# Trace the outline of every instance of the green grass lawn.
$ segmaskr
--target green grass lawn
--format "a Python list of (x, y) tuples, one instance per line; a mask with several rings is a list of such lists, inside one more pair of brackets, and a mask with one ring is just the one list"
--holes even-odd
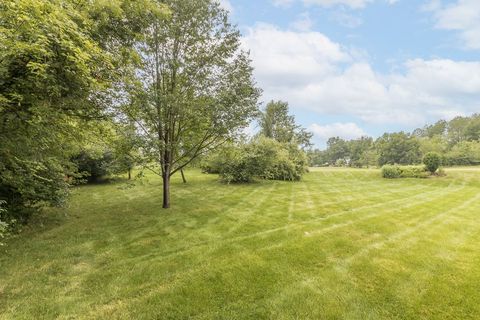
[(187, 172), (188, 184), (183, 185), (177, 176), (172, 185), (172, 210), (161, 210), (161, 180), (151, 176), (135, 188), (125, 190), (122, 183), (84, 186), (75, 189), (68, 208), (51, 210), (35, 222), (40, 226), (26, 230), (0, 249), (0, 319), (368, 319), (480, 319), (480, 170), (447, 169), (448, 177), (422, 180), (384, 180), (377, 170), (315, 169), (300, 182), (261, 182), (249, 185), (222, 185), (214, 175), (203, 175), (195, 171)]

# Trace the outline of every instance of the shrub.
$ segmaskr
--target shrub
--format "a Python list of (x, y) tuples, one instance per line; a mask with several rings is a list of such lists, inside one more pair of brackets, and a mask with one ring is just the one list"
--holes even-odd
[(429, 176), (424, 166), (409, 166), (387, 165), (382, 166), (382, 177), (387, 179), (408, 178), (425, 178)]
[(237, 155), (233, 154), (237, 151), (238, 147), (228, 144), (219, 149), (215, 152), (209, 154), (202, 159), (201, 160), (199, 165), (203, 173), (212, 174), (220, 174), (223, 168), (227, 161), (229, 161)]
[(308, 158), (305, 153), (294, 144), (281, 143), (275, 140), (263, 137), (260, 137), (248, 143), (222, 150), (216, 154), (210, 155), (202, 165), (202, 171), (209, 173), (219, 173), (222, 180), (228, 183), (237, 182), (250, 182), (256, 177), (268, 180), (274, 180), (291, 181), (300, 180), (302, 175), (307, 171)]
[(256, 164), (260, 171), (259, 177), (268, 180), (295, 181), (300, 180), (302, 175), (307, 171), (308, 165), (308, 159), (305, 153), (294, 144), (285, 143), (281, 143), (275, 140), (263, 137), (260, 137), (249, 144), (250, 153), (256, 155)]
[(434, 152), (430, 152), (425, 155), (423, 159), (423, 163), (425, 164), (427, 170), (432, 174), (434, 174), (438, 169), (441, 163), (441, 158), (439, 154)]
[(230, 153), (226, 156), (220, 170), (220, 176), (223, 181), (229, 183), (244, 183), (251, 182), (255, 176), (261, 172), (258, 166), (255, 165), (255, 160), (252, 154), (247, 154), (242, 152), (243, 148), (237, 150), (237, 152)]
[(19, 224), (26, 223), (33, 213), (43, 206), (58, 206), (64, 203), (68, 194), (69, 188), (68, 181), (64, 178), (71, 172), (66, 168), (66, 164), (62, 160), (51, 157), (39, 157), (38, 161), (27, 160), (16, 157), (3, 157), (0, 150), (0, 199), (6, 201), (2, 206), (7, 210), (0, 214), (0, 220), (9, 223), (14, 220)]
[(426, 178), (428, 177), (428, 173), (425, 167), (423, 166), (401, 166), (400, 169), (401, 173), (400, 177), (403, 178)]
[(391, 179), (400, 178), (401, 176), (401, 171), (399, 166), (395, 165), (384, 165), (382, 168), (382, 177), (384, 178)]
[(219, 152), (212, 154), (205, 157), (200, 163), (200, 167), (203, 173), (212, 174), (220, 174), (222, 168), (224, 164), (225, 156), (223, 155)]
[(447, 175), (444, 169), (443, 168), (439, 168), (436, 173), (437, 176), (442, 177), (446, 176)]

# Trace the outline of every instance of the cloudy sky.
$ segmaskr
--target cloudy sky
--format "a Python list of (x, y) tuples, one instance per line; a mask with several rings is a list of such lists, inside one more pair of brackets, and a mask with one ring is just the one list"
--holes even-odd
[(386, 131), (409, 130), (443, 119), (480, 112), (480, 0), (250, 0), (221, 0), (223, 6), (231, 12), (231, 18), (239, 27), (243, 35), (243, 46), (251, 52), (258, 84), (264, 90), (262, 101), (267, 102), (272, 99), (288, 101), (292, 112), (300, 123), (314, 132), (317, 146), (322, 147), (326, 139), (331, 136), (354, 138), (364, 135), (378, 136)]

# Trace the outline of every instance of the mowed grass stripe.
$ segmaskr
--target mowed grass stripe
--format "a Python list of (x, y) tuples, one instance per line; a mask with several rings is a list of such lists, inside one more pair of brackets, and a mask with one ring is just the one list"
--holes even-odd
[(381, 179), (377, 170), (319, 170), (309, 174), (299, 183), (264, 182), (247, 185), (225, 185), (217, 182), (217, 177), (187, 172), (189, 183), (184, 186), (176, 176), (172, 186), (174, 208), (166, 212), (161, 209), (161, 183), (154, 177), (130, 190), (117, 189), (119, 185), (86, 186), (76, 190), (70, 208), (50, 211), (43, 228), (26, 232), (16, 239), (11, 240), (0, 256), (0, 319), (60, 318), (91, 319), (325, 319), (414, 319), (477, 318), (480, 314), (475, 286), (480, 280), (478, 247), (480, 222), (475, 216), (480, 206), (475, 197), (480, 189), (480, 172), (453, 171), (445, 178), (389, 181)]
[[(157, 256), (156, 260), (163, 259), (169, 259), (176, 256), (188, 254), (201, 249), (204, 250), (214, 251), (223, 246), (245, 241), (251, 241), (252, 239), (266, 237), (273, 233), (295, 231), (308, 232), (307, 236), (313, 236), (320, 233), (330, 232), (334, 230), (352, 225), (356, 223), (374, 218), (380, 214), (378, 212), (366, 215), (360, 215), (359, 212), (373, 208), (378, 209), (385, 205), (390, 206), (395, 203), (399, 203), (408, 202), (404, 206), (393, 209), (394, 212), (407, 209), (425, 203), (424, 197), (434, 193), (436, 197), (431, 200), (432, 202), (439, 198), (445, 198), (445, 194), (448, 194), (453, 191), (447, 189), (442, 192), (430, 191), (422, 194), (418, 194), (405, 198), (396, 199), (392, 201), (371, 205), (361, 207), (346, 211), (342, 211), (295, 223), (289, 223), (280, 227), (271, 229), (264, 230), (244, 235), (233, 237), (221, 236), (215, 239), (202, 242), (192, 243), (184, 247), (172, 249), (161, 253)], [(320, 222), (322, 225), (326, 221), (331, 219), (346, 216), (344, 215), (357, 214), (356, 219), (351, 219), (345, 222), (335, 222), (324, 227), (313, 231), (302, 231), (304, 227), (310, 228)], [(455, 193), (463, 190), (463, 187), (455, 189)], [(418, 201), (409, 201), (409, 200), (420, 198)], [(138, 255), (131, 258), (138, 259)], [(386, 213), (391, 215), (391, 211)]]

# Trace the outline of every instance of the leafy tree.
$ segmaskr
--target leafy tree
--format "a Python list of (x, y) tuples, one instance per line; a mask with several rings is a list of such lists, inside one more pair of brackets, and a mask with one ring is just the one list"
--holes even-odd
[(307, 151), (307, 154), (309, 161), (310, 166), (324, 166), (329, 162), (328, 158), (327, 153), (325, 150), (313, 149), (315, 150), (311, 150)]
[(427, 170), (432, 174), (436, 172), (439, 167), (441, 163), (441, 158), (439, 154), (438, 153), (430, 152), (425, 155), (423, 159), (423, 163), (425, 164)]
[(346, 163), (350, 161), (349, 156), (349, 147), (347, 141), (338, 137), (333, 137), (327, 140), (327, 155), (329, 164), (334, 164), (338, 162), (336, 161), (342, 160), (343, 163)]
[(446, 157), (446, 162), (450, 165), (480, 165), (480, 141), (463, 141), (451, 147), (453, 148), (447, 152)]
[(418, 129), (414, 130), (413, 135), (419, 137), (434, 138), (432, 137), (438, 136), (442, 136), (447, 132), (448, 122), (444, 120), (440, 120), (435, 123), (435, 124), (426, 126), (422, 129)]
[(260, 113), (259, 121), (260, 129), (260, 134), (268, 138), (273, 139), (282, 143), (295, 143), (305, 148), (310, 147), (313, 134), (309, 132), (304, 128), (296, 124), (294, 116), (289, 115), (289, 108), (287, 102), (279, 101), (272, 101), (267, 104), (264, 111)]
[(468, 141), (476, 141), (480, 140), (480, 117), (479, 115), (475, 115), (470, 118), (470, 119), (464, 130), (465, 139)]
[(67, 1), (53, 0), (46, 1), (24, 0), (5, 0), (0, 3), (0, 184), (0, 198), (7, 201), (9, 214), (23, 221), (27, 216), (28, 208), (33, 209), (43, 204), (62, 204), (69, 188), (65, 176), (73, 174), (73, 167), (69, 159), (74, 152), (76, 143), (82, 139), (84, 121), (102, 117), (106, 106), (109, 85), (113, 69), (108, 55), (91, 38), (88, 31), (79, 22), (81, 17), (73, 4)]
[(422, 154), (426, 154), (430, 152), (435, 152), (439, 154), (445, 154), (445, 152), (447, 152), (448, 147), (448, 143), (447, 142), (443, 136), (435, 135), (434, 137), (428, 138), (429, 137), (421, 138), (419, 139), (420, 147)]
[(369, 137), (361, 137), (361, 138), (349, 141), (349, 151), (350, 165), (356, 167), (361, 167), (370, 165), (366, 155), (373, 146), (373, 139)]
[(221, 9), (218, 2), (207, 0), (167, 0), (161, 2), (168, 6), (171, 12), (169, 19), (160, 18), (154, 15), (146, 15), (149, 25), (143, 32), (136, 46), (142, 65), (136, 72), (140, 81), (134, 86), (129, 87), (130, 101), (122, 106), (122, 111), (142, 132), (140, 136), (143, 140), (142, 153), (146, 158), (159, 164), (161, 170), (155, 172), (163, 178), (163, 208), (170, 207), (170, 177), (185, 167), (202, 154), (216, 148), (237, 135), (241, 129), (247, 126), (256, 113), (259, 90), (255, 88), (249, 59), (246, 53), (240, 51), (240, 32), (228, 22), (228, 12)]
[(387, 134), (385, 134), (377, 140), (375, 144), (379, 157), (379, 165), (392, 164), (412, 164), (419, 163), (421, 159), (420, 145), (416, 137), (411, 136), (403, 132)]
[(450, 146), (452, 146), (462, 141), (466, 140), (465, 129), (469, 122), (469, 119), (466, 117), (457, 117), (453, 119), (448, 123), (448, 133), (447, 135)]

